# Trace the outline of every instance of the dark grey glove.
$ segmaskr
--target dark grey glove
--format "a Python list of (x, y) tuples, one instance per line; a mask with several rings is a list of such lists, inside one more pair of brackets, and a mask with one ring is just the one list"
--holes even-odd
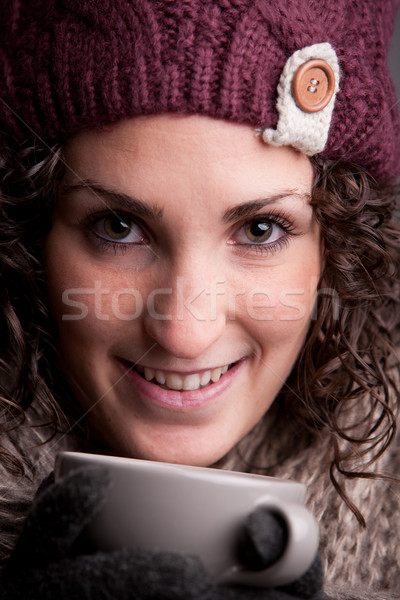
[[(238, 553), (240, 560), (247, 569), (256, 571), (267, 568), (278, 560), (283, 552), (285, 547), (287, 536), (285, 525), (277, 516), (266, 509), (260, 508), (252, 512), (245, 523)], [(323, 600), (327, 600), (323, 590), (323, 571), (320, 558), (318, 554), (309, 569), (301, 578), (290, 584), (276, 588), (252, 588), (241, 586), (228, 587), (224, 586), (217, 586), (206, 600)]]
[[(0, 600), (126, 600), (291, 600), (299, 598), (317, 598), (322, 586), (322, 577), (317, 562), (302, 580), (284, 588), (276, 589), (217, 586), (212, 584), (201, 562), (197, 558), (167, 553), (151, 553), (142, 551), (125, 549), (109, 553), (97, 552), (87, 547), (82, 531), (103, 504), (109, 483), (108, 474), (97, 468), (85, 468), (76, 471), (39, 493), (33, 504), (14, 552), (4, 570), (0, 582)], [(263, 566), (274, 561), (273, 554), (279, 555), (284, 544), (284, 536), (277, 545), (279, 524), (271, 538), (270, 517), (262, 513), (254, 513), (249, 519), (243, 541), (243, 559), (250, 568)], [(263, 528), (265, 535), (260, 534), (260, 523), (268, 523), (268, 528)]]

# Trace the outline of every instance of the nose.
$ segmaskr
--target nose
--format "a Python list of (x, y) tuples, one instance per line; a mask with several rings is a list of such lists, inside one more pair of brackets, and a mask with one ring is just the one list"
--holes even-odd
[(146, 331), (161, 347), (169, 353), (179, 358), (193, 359), (199, 356), (215, 343), (222, 336), (226, 323), (223, 298), (224, 294), (222, 278), (210, 281), (205, 285), (200, 284), (199, 277), (189, 276), (177, 276), (173, 281), (172, 287), (154, 288), (147, 298), (147, 308), (144, 323)]

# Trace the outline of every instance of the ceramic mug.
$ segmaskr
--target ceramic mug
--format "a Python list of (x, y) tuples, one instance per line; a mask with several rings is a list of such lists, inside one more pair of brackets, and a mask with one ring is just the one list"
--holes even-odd
[[(255, 586), (277, 586), (293, 582), (306, 572), (314, 560), (318, 546), (318, 528), (314, 518), (304, 506), (305, 486), (299, 483), (264, 476), (206, 468), (73, 452), (61, 452), (56, 458), (56, 479), (82, 466), (99, 466), (108, 470), (112, 481), (105, 504), (88, 528), (87, 533), (100, 550), (109, 551), (124, 547), (135, 547), (153, 551), (165, 551), (196, 555), (200, 558), (217, 583), (237, 583)], [(252, 571), (240, 564), (236, 550), (246, 517), (257, 507), (266, 507), (281, 517), (286, 525), (288, 537), (284, 552), (277, 562), (262, 571)]]

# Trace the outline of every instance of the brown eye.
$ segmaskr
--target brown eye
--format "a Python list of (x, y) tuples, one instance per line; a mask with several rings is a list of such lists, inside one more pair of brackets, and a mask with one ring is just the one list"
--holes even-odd
[(122, 219), (117, 215), (113, 216), (109, 217), (103, 219), (103, 225), (104, 233), (110, 238), (115, 241), (121, 240), (128, 236), (132, 228)]
[(227, 244), (245, 247), (247, 256), (253, 250), (256, 252), (276, 252), (283, 246), (288, 243), (291, 237), (299, 235), (293, 231), (293, 223), (286, 218), (279, 216), (259, 215), (241, 225), (233, 234)]
[(251, 243), (262, 243), (268, 240), (271, 236), (274, 228), (274, 224), (269, 221), (263, 221), (252, 221), (244, 225), (244, 231), (246, 236)]
[(117, 213), (113, 213), (108, 216), (104, 216), (99, 218), (93, 223), (92, 228), (98, 237), (106, 241), (124, 244), (139, 244), (145, 242), (147, 238), (141, 227), (131, 219)]

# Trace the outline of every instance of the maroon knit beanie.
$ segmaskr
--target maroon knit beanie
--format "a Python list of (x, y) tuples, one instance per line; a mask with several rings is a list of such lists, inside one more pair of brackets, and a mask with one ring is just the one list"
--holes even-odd
[(319, 154), (324, 158), (357, 162), (383, 183), (394, 181), (400, 169), (400, 131), (398, 107), (386, 60), (397, 0), (0, 0), (0, 130), (22, 137), (34, 134), (47, 142), (62, 141), (71, 133), (87, 126), (99, 126), (129, 116), (167, 112), (198, 113), (250, 124), (258, 129), (266, 142), (293, 146), (310, 155)]

